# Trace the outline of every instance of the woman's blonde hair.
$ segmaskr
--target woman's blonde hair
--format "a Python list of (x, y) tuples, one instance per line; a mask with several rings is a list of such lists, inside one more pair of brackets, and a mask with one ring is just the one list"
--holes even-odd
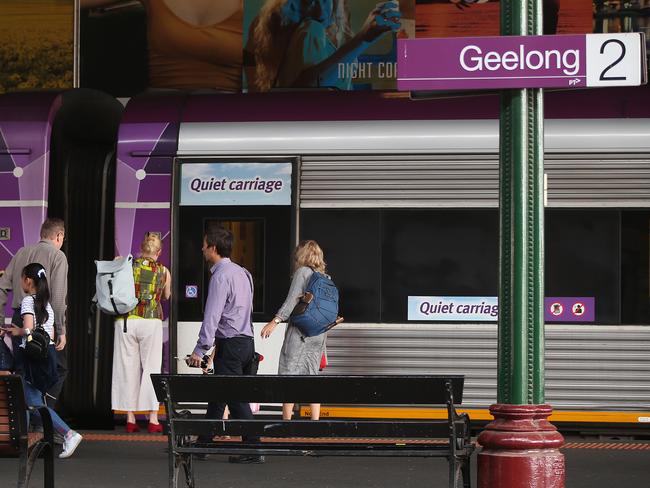
[[(284, 45), (279, 45), (275, 35), (289, 29), (294, 30), (308, 15), (314, 8), (318, 0), (267, 0), (259, 12), (255, 26), (251, 34), (254, 41), (253, 53), (255, 60), (255, 88), (260, 91), (268, 91), (274, 86), (280, 66), (284, 58), (283, 54), (288, 46)], [(327, 28), (328, 36), (337, 49), (353, 36), (349, 23), (349, 13), (346, 7), (345, 0), (333, 0), (332, 22)], [(287, 45), (291, 36), (287, 36), (286, 43)]]
[(296, 268), (303, 266), (308, 267), (315, 271), (322, 273), (326, 273), (326, 263), (324, 260), (324, 255), (322, 249), (315, 240), (306, 240), (301, 242), (300, 242), (295, 251), (295, 264)]
[(162, 243), (160, 238), (157, 233), (150, 232), (146, 232), (143, 240), (140, 247), (142, 256), (152, 257), (162, 249)]

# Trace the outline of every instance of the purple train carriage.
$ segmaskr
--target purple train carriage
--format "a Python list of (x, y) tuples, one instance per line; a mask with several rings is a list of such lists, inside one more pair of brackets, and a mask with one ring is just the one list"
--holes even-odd
[[(329, 365), (324, 374), (381, 374), (458, 373), (466, 375), (464, 405), (474, 421), (488, 420), (487, 408), (496, 398), (498, 251), (498, 97), (491, 95), (416, 101), (374, 93), (284, 93), (231, 95), (152, 92), (131, 99), (125, 106), (96, 92), (71, 90), (60, 95), (6, 95), (0, 98), (0, 157), (4, 191), (1, 227), (9, 229), (10, 239), (0, 241), (0, 269), (21, 244), (34, 240), (38, 223), (47, 213), (66, 217), (70, 237), (65, 248), (78, 281), (70, 295), (75, 339), (69, 350), (75, 372), (65, 395), (86, 398), (85, 411), (110, 409), (111, 327), (86, 322), (94, 258), (136, 252), (144, 232), (159, 232), (164, 242), (163, 261), (171, 263), (174, 296), (169, 310), (167, 367), (174, 372), (188, 372), (182, 358), (191, 351), (201, 322), (208, 277), (200, 249), (206, 224), (219, 221), (236, 235), (233, 257), (251, 271), (255, 284), (254, 322), (267, 323), (284, 299), (291, 275), (291, 251), (300, 239), (316, 239), (325, 250), (328, 267), (341, 292), (341, 310), (347, 321), (329, 332), (327, 343)], [(643, 89), (553, 92), (546, 95), (545, 153), (546, 195), (545, 249), (546, 333), (546, 400), (556, 408), (552, 421), (567, 426), (603, 426), (642, 430), (650, 420), (650, 167), (650, 91)], [(351, 409), (340, 405), (323, 405), (324, 416), (445, 416), (432, 409), (371, 407)], [(267, 340), (256, 339), (256, 348), (266, 356), (261, 373), (275, 373), (282, 332)], [(33, 166), (39, 170), (26, 190), (20, 185)], [(88, 96), (94, 104), (78, 102)], [(34, 181), (41, 194), (33, 194)]]

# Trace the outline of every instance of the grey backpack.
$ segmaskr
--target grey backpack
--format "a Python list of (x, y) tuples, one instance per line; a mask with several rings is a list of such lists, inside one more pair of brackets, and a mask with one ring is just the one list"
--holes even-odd
[(95, 261), (97, 270), (96, 279), (96, 294), (94, 300), (101, 311), (110, 315), (122, 315), (126, 314), (135, 308), (139, 301), (136, 296), (132, 264), (133, 258), (130, 253), (128, 256), (109, 261)]

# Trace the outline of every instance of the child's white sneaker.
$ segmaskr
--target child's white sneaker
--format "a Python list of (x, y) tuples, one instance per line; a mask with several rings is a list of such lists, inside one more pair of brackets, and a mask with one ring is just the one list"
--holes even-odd
[(59, 454), (59, 458), (67, 458), (71, 456), (79, 445), (83, 438), (78, 432), (72, 430), (64, 437), (63, 447), (63, 451)]

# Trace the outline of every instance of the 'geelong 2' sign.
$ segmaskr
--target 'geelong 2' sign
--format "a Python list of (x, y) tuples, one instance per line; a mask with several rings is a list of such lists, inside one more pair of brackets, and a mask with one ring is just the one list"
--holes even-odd
[(515, 36), (398, 40), (398, 90), (494, 89), (507, 88), (530, 88), (640, 85), (646, 83), (645, 38), (641, 33), (601, 34), (546, 36)]

